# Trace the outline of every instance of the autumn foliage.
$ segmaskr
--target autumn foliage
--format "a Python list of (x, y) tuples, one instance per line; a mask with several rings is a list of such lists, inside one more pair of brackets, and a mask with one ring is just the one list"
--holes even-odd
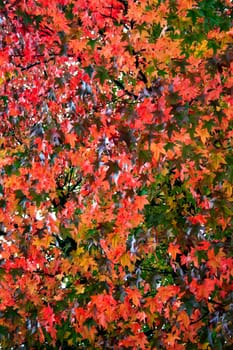
[(233, 196), (232, 188), (233, 176), (233, 6), (230, 0), (26, 0), (0, 0), (0, 266), (0, 349), (164, 349), (168, 350), (201, 349), (233, 349), (233, 247), (232, 230)]

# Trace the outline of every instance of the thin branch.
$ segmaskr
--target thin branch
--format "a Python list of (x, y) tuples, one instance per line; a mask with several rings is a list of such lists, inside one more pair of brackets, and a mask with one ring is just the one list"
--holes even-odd
[(55, 59), (55, 55), (51, 56), (49, 59), (42, 61), (37, 61), (33, 63), (29, 64), (29, 65), (24, 67), (20, 65), (17, 65), (17, 67), (21, 69), (21, 71), (29, 70), (29, 69), (33, 67), (41, 64), (42, 63), (44, 64), (50, 62), (50, 61)]
[(21, 145), (23, 145), (23, 143), (16, 135), (14, 131), (13, 132), (12, 134), (16, 141)]
[(136, 100), (138, 97), (138, 96), (131, 92), (126, 89), (125, 90), (124, 84), (116, 79), (113, 79), (113, 81), (120, 89), (124, 90), (126, 94), (130, 96), (135, 98)]
[(82, 180), (81, 176), (76, 182), (75, 184), (71, 186), (69, 193), (70, 193), (75, 190), (82, 181)]
[(206, 311), (201, 317), (194, 321), (190, 322), (191, 325), (195, 324), (202, 320), (203, 319), (208, 315), (209, 315), (209, 311)]

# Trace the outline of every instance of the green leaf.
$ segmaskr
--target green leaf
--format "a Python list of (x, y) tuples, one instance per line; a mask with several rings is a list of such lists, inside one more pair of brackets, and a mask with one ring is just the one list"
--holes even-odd
[(104, 84), (105, 80), (109, 79), (110, 77), (109, 78), (109, 74), (108, 72), (104, 66), (97, 66), (96, 68), (96, 72), (95, 77), (99, 79), (102, 86)]

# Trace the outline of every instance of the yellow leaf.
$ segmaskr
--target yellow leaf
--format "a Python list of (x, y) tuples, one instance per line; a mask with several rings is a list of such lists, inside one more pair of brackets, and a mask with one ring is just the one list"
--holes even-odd
[(223, 186), (222, 186), (227, 198), (229, 201), (233, 201), (232, 194), (233, 190), (232, 192), (232, 186), (229, 182), (225, 181), (224, 180)]
[(121, 240), (119, 235), (118, 234), (114, 234), (111, 238), (111, 243), (113, 248), (116, 248), (119, 244)]
[(204, 350), (211, 350), (211, 348), (209, 344), (210, 343), (203, 343), (205, 344), (200, 344), (200, 345), (199, 349)]
[(41, 247), (47, 249), (50, 245), (53, 239), (53, 237), (51, 235), (47, 234), (46, 233), (44, 237), (40, 239), (41, 238), (35, 238), (33, 241), (33, 245), (35, 245), (37, 247)]
[(205, 144), (207, 139), (211, 136), (210, 135), (207, 129), (206, 128), (202, 128), (202, 127), (200, 124), (196, 129), (195, 136), (200, 137), (201, 140), (203, 144)]
[(219, 168), (220, 164), (226, 164), (226, 162), (224, 158), (221, 153), (215, 153), (211, 155), (211, 163), (213, 170), (217, 170)]
[[(67, 331), (66, 333), (65, 331), (64, 338), (64, 339), (68, 339), (69, 338), (71, 333)], [(72, 345), (72, 344), (73, 343), (69, 344)]]
[(85, 286), (80, 284), (78, 284), (75, 288), (76, 292), (79, 294), (83, 294), (85, 291)]
[(75, 255), (78, 256), (84, 253), (84, 248), (82, 247), (80, 247), (76, 249)]
[(130, 272), (131, 271), (132, 271), (134, 267), (134, 265), (132, 263), (129, 255), (127, 251), (126, 253), (123, 254), (120, 259), (120, 262), (123, 267), (126, 267), (127, 266)]
[(176, 204), (174, 201), (174, 196), (170, 197), (167, 198), (167, 202), (169, 209), (166, 211), (169, 212), (173, 209), (175, 208)]

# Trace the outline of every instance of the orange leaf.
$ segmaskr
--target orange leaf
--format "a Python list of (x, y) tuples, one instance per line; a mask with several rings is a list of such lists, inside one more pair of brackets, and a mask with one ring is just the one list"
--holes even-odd
[(152, 143), (150, 149), (151, 147), (151, 150), (153, 154), (153, 159), (155, 162), (156, 163), (158, 162), (161, 155), (161, 154), (165, 154), (166, 153), (163, 146), (163, 143), (159, 142), (161, 143)]
[(70, 144), (71, 148), (74, 148), (75, 147), (75, 143), (77, 140), (77, 135), (73, 133), (69, 133), (71, 134), (66, 134), (65, 137), (66, 143)]
[(134, 289), (126, 288), (126, 292), (130, 300), (132, 300), (132, 301), (135, 306), (139, 306), (140, 304), (141, 297), (142, 297), (140, 292), (135, 288)]
[(180, 245), (175, 244), (171, 243), (170, 243), (168, 248), (168, 252), (175, 261), (177, 254), (181, 254)]

